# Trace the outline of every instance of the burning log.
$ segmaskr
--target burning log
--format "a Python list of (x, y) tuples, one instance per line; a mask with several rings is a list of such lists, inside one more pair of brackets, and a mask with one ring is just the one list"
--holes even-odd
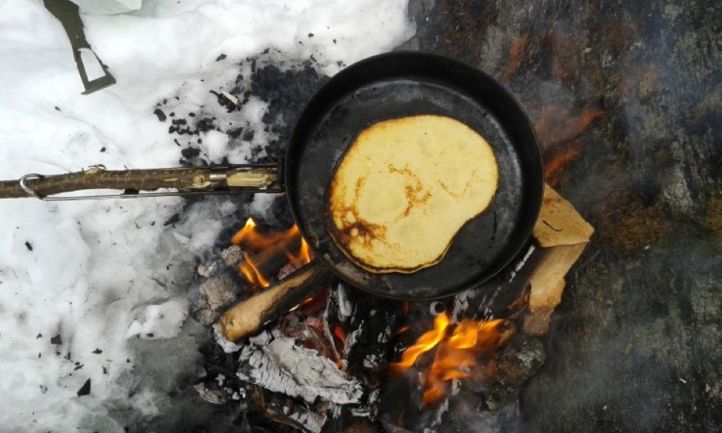
[[(198, 274), (206, 279), (200, 283), (199, 296), (194, 309), (195, 315), (204, 326), (210, 326), (218, 320), (222, 309), (227, 308), (243, 293), (253, 292), (260, 288), (270, 286), (267, 275), (275, 275), (290, 263), (299, 265), (311, 260), (307, 247), (296, 225), (282, 232), (266, 235), (258, 234), (255, 230), (255, 222), (250, 218), (244, 227), (231, 239), (234, 244), (221, 252), (220, 257), (198, 266)], [(238, 280), (237, 270), (244, 276), (247, 285)], [(293, 251), (299, 251), (298, 256), (291, 253)], [(243, 248), (238, 244), (243, 244)]]
[(302, 248), (304, 242), (296, 226), (293, 226), (288, 236), (281, 239), (270, 248), (263, 249), (259, 252), (255, 254), (244, 253), (244, 259), (240, 265), (240, 271), (249, 282), (255, 286), (267, 287), (271, 284), (268, 280), (267, 275), (276, 275), (289, 261), (290, 251), (296, 251)]
[(232, 341), (237, 341), (255, 333), (261, 329), (263, 325), (278, 318), (300, 303), (311, 294), (313, 290), (327, 282), (332, 276), (319, 261), (314, 261), (309, 264), (295, 271), (284, 279), (260, 293), (242, 301), (224, 313), (219, 320), (219, 328), (224, 337)]

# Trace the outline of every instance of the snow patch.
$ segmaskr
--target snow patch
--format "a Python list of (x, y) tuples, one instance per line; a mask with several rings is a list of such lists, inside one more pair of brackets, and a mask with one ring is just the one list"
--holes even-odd
[(128, 328), (127, 335), (128, 338), (137, 336), (144, 339), (161, 338), (171, 338), (179, 335), (181, 327), (188, 315), (189, 311), (190, 301), (186, 298), (172, 298), (160, 304), (148, 305), (140, 307), (134, 314), (135, 318)]
[[(238, 62), (270, 48), (287, 58), (304, 59), (313, 55), (323, 73), (331, 75), (347, 64), (391, 49), (414, 34), (406, 13), (406, 0), (356, 0), (352, 2), (257, 0), (182, 1), (144, 1), (139, 11), (118, 15), (82, 15), (88, 41), (118, 83), (85, 97), (63, 26), (37, 1), (15, 2), (0, 13), (0, 54), (4, 60), (0, 76), (0, 179), (13, 179), (32, 172), (52, 174), (79, 170), (98, 163), (112, 169), (178, 166), (181, 150), (168, 133), (169, 121), (161, 122), (153, 113), (159, 100), (173, 99), (174, 109), (188, 113), (209, 101), (208, 89), (229, 89), (238, 74)], [(188, 311), (183, 300), (197, 255), (209, 248), (236, 208), (211, 198), (184, 208), (180, 197), (140, 200), (45, 202), (30, 199), (0, 201), (4, 229), (0, 234), (0, 354), (0, 425), (9, 431), (73, 431), (77, 429), (122, 432), (122, 426), (109, 412), (112, 402), (132, 390), (139, 399), (131, 416), (163, 416), (154, 408), (141, 409), (154, 393), (142, 376), (149, 370), (135, 367), (126, 336), (154, 334), (154, 338), (176, 335)], [(230, 162), (246, 162), (253, 146), (264, 147), (269, 137), (263, 133), (262, 117), (269, 101), (258, 100), (231, 114), (243, 124), (250, 122), (255, 133), (250, 143), (231, 144), (211, 129), (204, 134), (202, 148), (212, 162), (228, 156)], [(261, 215), (273, 196), (255, 196), (251, 209)], [(92, 383), (91, 393), (79, 398), (76, 393), (89, 378)], [(223, 53), (226, 60), (215, 61)]]

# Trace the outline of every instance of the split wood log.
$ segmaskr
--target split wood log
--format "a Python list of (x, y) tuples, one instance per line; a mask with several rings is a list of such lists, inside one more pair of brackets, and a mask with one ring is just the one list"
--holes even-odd
[(539, 216), (533, 230), (533, 237), (541, 247), (554, 247), (564, 245), (586, 244), (595, 230), (578, 212), (570, 202), (565, 199), (549, 186), (545, 185), (543, 201)]
[(545, 335), (548, 331), (552, 313), (560, 302), (565, 286), (565, 276), (584, 251), (595, 229), (577, 212), (573, 205), (546, 184), (545, 186), (543, 204), (540, 214), (533, 231), (534, 238), (542, 247), (542, 256), (530, 276), (529, 311), (524, 319), (523, 328), (525, 333), (538, 336)]
[(118, 170), (107, 170), (101, 167), (92, 167), (84, 171), (48, 176), (37, 175), (26, 178), (24, 182), (28, 190), (21, 187), (20, 180), (0, 181), (0, 198), (23, 198), (34, 197), (30, 190), (40, 197), (44, 197), (62, 193), (84, 190), (109, 189), (125, 191), (151, 191), (170, 188), (179, 190), (202, 191), (211, 191), (218, 187), (229, 189), (235, 188), (266, 189), (272, 188), (277, 182), (277, 173), (275, 167), (267, 166), (237, 166), (231, 167), (174, 168)]
[(321, 261), (315, 260), (310, 263), (301, 267), (282, 280), (272, 285), (264, 291), (245, 300), (240, 302), (223, 314), (219, 320), (220, 330), (224, 337), (234, 342), (253, 334), (260, 330), (266, 323), (276, 319), (300, 303), (314, 292), (317, 288), (321, 287), (332, 278), (331, 273)]

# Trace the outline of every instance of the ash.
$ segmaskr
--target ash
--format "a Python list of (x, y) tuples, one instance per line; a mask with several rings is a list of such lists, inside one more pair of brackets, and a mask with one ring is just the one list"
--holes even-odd
[(278, 330), (265, 331), (249, 340), (248, 344), (240, 351), (238, 377), (242, 380), (261, 386), (271, 391), (280, 392), (293, 397), (300, 397), (308, 403), (313, 403), (318, 399), (338, 404), (360, 403), (363, 392), (360, 382), (353, 378), (349, 378), (329, 359), (321, 355), (316, 351), (298, 346), (294, 339), (281, 335)]

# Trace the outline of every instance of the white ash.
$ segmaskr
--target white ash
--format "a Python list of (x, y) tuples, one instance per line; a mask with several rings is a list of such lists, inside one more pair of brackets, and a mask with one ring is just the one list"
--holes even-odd
[(369, 369), (375, 369), (379, 367), (383, 361), (383, 359), (380, 355), (373, 353), (374, 354), (370, 353), (365, 355), (363, 362), (363, 366)]
[(200, 284), (198, 297), (193, 308), (195, 315), (204, 326), (209, 326), (216, 322), (220, 314), (221, 308), (233, 301), (238, 296), (240, 289), (229, 273), (225, 272), (218, 275), (214, 275), (204, 281)]
[(205, 401), (215, 405), (221, 405), (226, 404), (227, 400), (225, 392), (219, 389), (209, 389), (205, 383), (199, 383), (193, 386), (200, 397)]
[(458, 379), (453, 379), (451, 382), (451, 387), (450, 394), (453, 395), (457, 395), (460, 391), (462, 387), (462, 382)]
[(237, 375), (240, 379), (263, 387), (271, 391), (283, 393), (290, 396), (303, 398), (307, 402), (312, 403), (319, 399), (339, 404), (359, 403), (363, 393), (361, 384), (355, 378), (349, 378), (329, 359), (320, 355), (314, 350), (297, 346), (294, 339), (282, 335), (277, 329), (271, 332), (267, 331), (249, 339), (248, 344), (244, 346), (239, 357), (240, 365)]
[(320, 433), (322, 429), (326, 422), (326, 418), (325, 414), (321, 414), (311, 411), (306, 412), (297, 412), (286, 415), (291, 419), (304, 426), (306, 430), (312, 433)]
[(353, 408), (349, 411), (353, 417), (362, 417), (367, 418), (372, 416), (372, 412), (369, 406), (362, 406), (364, 407), (357, 408)]
[(449, 411), (449, 400), (447, 397), (443, 402), (438, 405), (435, 414), (434, 419), (431, 424), (431, 426), (424, 429), (424, 433), (429, 433), (436, 432), (436, 430), (442, 423), (444, 414)]
[(243, 259), (243, 251), (240, 246), (233, 245), (223, 250), (220, 254), (221, 258), (227, 267), (232, 267), (238, 265)]
[(459, 318), (469, 309), (470, 304), (470, 300), (474, 293), (474, 289), (469, 289), (471, 290), (466, 290), (455, 295), (453, 302), (451, 317), (452, 322), (458, 322)]
[(220, 328), (220, 325), (216, 323), (213, 326), (213, 332), (216, 343), (223, 349), (225, 353), (231, 353), (239, 351), (243, 346), (227, 339), (223, 334)]
[(523, 257), (516, 265), (512, 271), (509, 278), (508, 282), (512, 282), (515, 277), (520, 270), (521, 270), (535, 250), (536, 249), (534, 245), (531, 245)]
[(344, 359), (348, 358), (350, 352), (356, 343), (364, 328), (365, 322), (366, 321), (362, 320), (358, 327), (348, 334), (346, 338), (344, 349)]
[(380, 390), (379, 388), (375, 388), (369, 392), (367, 399), (369, 405), (372, 405), (378, 402), (380, 398)]
[(201, 276), (205, 278), (209, 278), (216, 274), (220, 267), (220, 261), (216, 260), (212, 260), (212, 261), (200, 264), (197, 269), (197, 273)]
[(350, 298), (349, 292), (349, 288), (340, 282), (335, 293), (334, 291), (338, 305), (338, 316), (341, 321), (344, 322), (351, 317), (354, 311), (354, 305)]
[(377, 342), (383, 344), (387, 343), (390, 341), (393, 331), (392, 327), (389, 324), (384, 330), (384, 331), (378, 334), (377, 337)]
[(307, 408), (291, 407), (285, 406), (278, 409), (285, 418), (291, 421), (308, 433), (320, 433), (327, 420), (326, 411), (321, 411), (317, 412)]

